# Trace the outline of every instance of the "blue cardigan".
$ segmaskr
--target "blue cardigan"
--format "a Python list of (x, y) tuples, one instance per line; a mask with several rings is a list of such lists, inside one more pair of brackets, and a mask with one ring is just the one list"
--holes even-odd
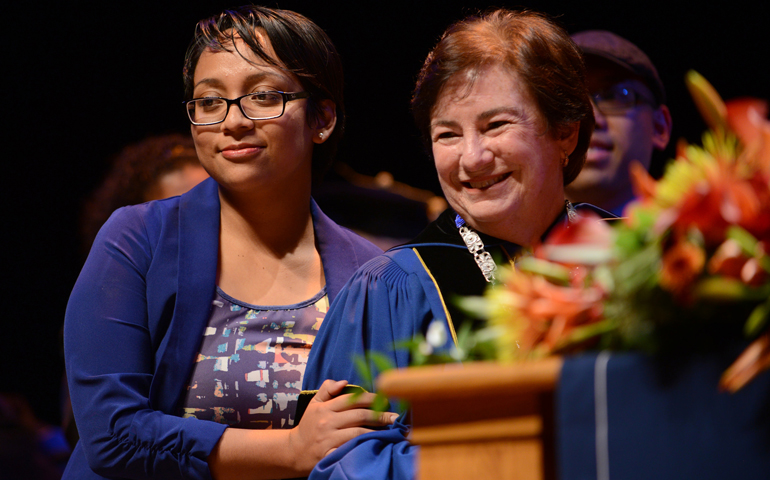
[[(210, 178), (180, 197), (123, 208), (115, 212), (99, 233), (71, 295), (66, 312), (64, 333), (66, 365), (74, 412), (81, 439), (75, 448), (64, 475), (65, 479), (128, 478), (159, 478), (211, 479), (207, 458), (227, 426), (218, 423), (178, 417), (177, 413), (209, 315), (217, 271), (220, 211), (217, 183)], [(313, 201), (311, 209), (317, 243), (322, 261), (329, 300), (333, 300), (349, 277), (365, 262), (381, 252), (377, 247), (329, 220)]]

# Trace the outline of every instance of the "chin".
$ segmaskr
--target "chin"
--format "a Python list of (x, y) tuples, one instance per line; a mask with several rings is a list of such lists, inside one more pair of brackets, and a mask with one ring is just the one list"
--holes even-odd
[(485, 206), (482, 208), (469, 208), (464, 216), (461, 212), (461, 215), (467, 222), (472, 222), (481, 227), (483, 225), (493, 225), (500, 224), (512, 218), (519, 207), (516, 205), (508, 205), (506, 206), (500, 206), (496, 208), (491, 208), (491, 206)]

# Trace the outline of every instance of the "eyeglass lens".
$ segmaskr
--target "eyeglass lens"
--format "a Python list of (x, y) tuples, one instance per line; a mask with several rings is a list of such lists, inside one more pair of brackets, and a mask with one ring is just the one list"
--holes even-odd
[(641, 95), (629, 86), (619, 83), (608, 88), (593, 95), (593, 99), (599, 111), (606, 114), (623, 113), (641, 104), (650, 103), (652, 102)]
[(255, 92), (230, 101), (223, 98), (205, 98), (192, 101), (188, 103), (188, 112), (191, 120), (196, 123), (218, 123), (224, 120), (228, 111), (228, 104), (235, 103), (239, 105), (242, 112), (249, 119), (256, 120), (274, 118), (282, 115), (284, 108), (284, 96), (279, 92)]

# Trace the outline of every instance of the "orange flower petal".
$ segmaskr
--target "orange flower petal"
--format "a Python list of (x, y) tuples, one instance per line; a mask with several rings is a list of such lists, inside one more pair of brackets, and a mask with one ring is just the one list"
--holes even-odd
[(705, 254), (702, 249), (685, 240), (680, 239), (674, 245), (664, 252), (662, 259), (662, 269), (660, 275), (660, 284), (677, 296), (687, 295), (695, 280), (702, 271), (705, 263)]
[(767, 118), (768, 112), (768, 103), (762, 99), (747, 97), (729, 100), (731, 101), (726, 102), (727, 120), (728, 125), (744, 145), (758, 141), (762, 135), (762, 124), (761, 120)]
[(631, 179), (633, 191), (637, 198), (643, 201), (654, 198), (657, 190), (657, 183), (642, 164), (637, 161), (632, 161), (629, 166), (630, 179)]
[(722, 275), (733, 278), (740, 278), (741, 270), (748, 259), (744, 254), (739, 244), (734, 240), (728, 239), (718, 248), (708, 263), (708, 269), (709, 273), (717, 275)]
[(720, 380), (719, 386), (722, 391), (736, 392), (763, 371), (770, 368), (770, 331), (761, 336), (749, 345), (733, 364), (725, 371)]

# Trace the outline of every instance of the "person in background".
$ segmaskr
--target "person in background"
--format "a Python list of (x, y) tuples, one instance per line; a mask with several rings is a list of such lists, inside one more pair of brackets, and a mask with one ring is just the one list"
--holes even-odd
[(631, 42), (611, 32), (592, 30), (577, 33), (571, 36), (583, 52), (586, 65), (588, 86), (591, 94), (596, 122), (585, 164), (580, 174), (566, 189), (567, 197), (574, 202), (588, 202), (621, 216), (624, 208), (635, 197), (630, 179), (629, 166), (634, 161), (638, 162), (649, 171), (654, 150), (663, 151), (668, 144), (671, 135), (672, 121), (666, 102), (665, 90), (655, 67), (646, 54)]
[[(426, 59), (417, 79), (411, 104), (416, 123), (435, 165), (449, 207), (415, 239), (368, 262), (356, 273), (332, 305), (310, 354), (304, 388), (315, 389), (327, 378), (344, 379), (373, 390), (373, 381), (361, 373), (352, 359), (374, 351), (385, 356), (396, 369), (410, 366), (409, 350), (394, 348), (394, 342), (410, 340), (437, 326), (448, 333), (439, 349), (449, 351), (456, 342), (456, 333), (467, 320), (453, 305), (453, 296), (480, 295), (495, 278), (498, 263), (510, 264), (524, 249), (541, 241), (555, 225), (570, 225), (583, 210), (598, 211), (590, 205), (574, 206), (566, 200), (564, 188), (579, 175), (589, 144), (594, 121), (581, 53), (564, 29), (545, 16), (534, 12), (501, 9), (465, 19), (449, 27)], [(406, 438), (407, 425), (398, 423), (395, 427), (357, 437), (319, 462), (310, 479), (349, 478), (346, 473), (355, 471), (357, 479), (413, 478), (415, 449)], [(479, 404), (469, 408), (484, 408), (484, 392), (479, 392)], [(370, 361), (369, 370), (376, 372), (376, 365)]]
[(113, 212), (118, 208), (171, 197), (185, 193), (209, 176), (198, 159), (192, 138), (188, 135), (174, 133), (162, 135), (151, 136), (124, 147), (112, 162), (111, 168), (102, 182), (85, 203), (81, 218), (81, 236), (83, 246), (86, 254), (99, 230)]
[(294, 419), (307, 356), (329, 305), (355, 270), (382, 250), (328, 219), (311, 199), (311, 186), (331, 163), (344, 122), (342, 63), (333, 44), (321, 28), (296, 12), (246, 5), (199, 22), (184, 63), (185, 105), (199, 162), (211, 176), (183, 195), (117, 209), (98, 233), (66, 307), (64, 333), (65, 362), (74, 414), (80, 437), (62, 478), (229, 479), (289, 478), (307, 475), (319, 460), (351, 438), (393, 421), (394, 415), (369, 410), (373, 395), (340, 395), (347, 382), (325, 381), (296, 426)]
[(27, 479), (32, 480), (59, 480), (69, 457), (71, 450), (59, 428), (41, 421), (35, 414), (26, 397), (18, 393), (0, 392), (0, 479), (5, 480)]

